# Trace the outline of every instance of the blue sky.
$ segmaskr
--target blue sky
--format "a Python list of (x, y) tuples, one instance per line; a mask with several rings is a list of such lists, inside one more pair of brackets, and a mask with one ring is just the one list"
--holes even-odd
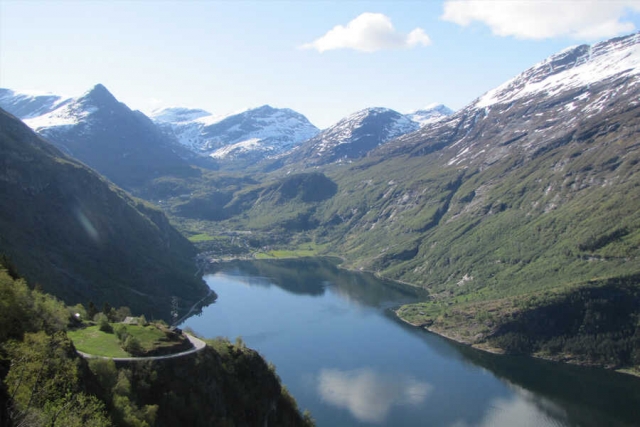
[(457, 109), (539, 61), (568, 46), (595, 42), (640, 29), (640, 1), (615, 0), (397, 1), (261, 1), (251, 2), (229, 1), (69, 1), (24, 1), (0, 0), (0, 87), (78, 96), (97, 83), (103, 83), (121, 102), (146, 112), (161, 106), (183, 106), (203, 108), (217, 115), (266, 104), (291, 108), (304, 114), (321, 129), (360, 109), (379, 105), (405, 112), (440, 102)]

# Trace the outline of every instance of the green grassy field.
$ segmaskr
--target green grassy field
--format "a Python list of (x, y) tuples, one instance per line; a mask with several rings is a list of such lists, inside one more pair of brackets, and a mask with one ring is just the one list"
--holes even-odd
[(202, 234), (198, 234), (188, 237), (188, 241), (189, 240), (194, 243), (201, 242), (211, 241), (216, 240), (223, 240), (226, 238), (223, 236), (212, 236), (208, 234), (204, 233), (200, 233)]
[(109, 357), (129, 357), (130, 355), (120, 347), (120, 344), (115, 334), (111, 333), (106, 333), (99, 330), (97, 326), (91, 326), (83, 329), (72, 330), (67, 333), (73, 342), (75, 347), (80, 351), (90, 354)]
[[(108, 333), (100, 331), (97, 326), (90, 326), (82, 329), (74, 330), (68, 332), (69, 336), (78, 350), (90, 354), (109, 357), (128, 357), (131, 355), (121, 348), (121, 345), (115, 333)], [(128, 334), (138, 339), (142, 348), (147, 351), (163, 346), (172, 346), (176, 342), (165, 341), (165, 333), (154, 325), (143, 326), (133, 325), (125, 325)]]
[(255, 254), (255, 259), (275, 259), (290, 258), (311, 257), (317, 255), (317, 252), (313, 250), (274, 250), (266, 252), (260, 252)]

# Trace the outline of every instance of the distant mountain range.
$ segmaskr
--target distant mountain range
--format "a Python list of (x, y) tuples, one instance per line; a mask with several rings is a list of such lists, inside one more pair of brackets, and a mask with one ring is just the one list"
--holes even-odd
[(142, 113), (130, 110), (127, 106), (117, 101), (103, 85), (97, 85), (81, 97), (63, 100), (54, 96), (35, 97), (30, 100), (21, 95), (5, 91), (0, 100), (0, 107), (5, 108), (10, 112), (22, 112), (21, 116), (27, 125), (68, 154), (90, 166), (120, 186), (130, 190), (156, 177), (169, 175), (178, 176), (193, 176), (199, 174), (180, 155), (175, 145)]
[(357, 112), (343, 119), (302, 144), (287, 156), (287, 162), (302, 162), (306, 165), (318, 165), (336, 162), (349, 161), (363, 157), (370, 151), (382, 144), (394, 138), (414, 131), (420, 128), (420, 124), (393, 110), (384, 108), (369, 108)]
[[(35, 131), (49, 139), (61, 149), (98, 170), (118, 184), (131, 189), (159, 176), (169, 175), (186, 176), (195, 173), (186, 167), (186, 163), (216, 168), (216, 163), (230, 167), (242, 167), (288, 154), (297, 147), (307, 146), (292, 158), (294, 159), (305, 153), (313, 157), (312, 162), (323, 163), (361, 157), (380, 144), (393, 138), (439, 120), (453, 112), (447, 107), (440, 105), (404, 115), (388, 109), (374, 108), (363, 110), (342, 120), (322, 133), (302, 115), (290, 109), (264, 106), (225, 116), (215, 116), (204, 110), (176, 107), (157, 110), (150, 115), (150, 120), (139, 111), (132, 111), (113, 97), (104, 86), (98, 85), (79, 98), (65, 98), (52, 94), (42, 95), (16, 92), (8, 89), (0, 89), (0, 107), (24, 120)], [(314, 150), (323, 150), (320, 160)], [(207, 164), (202, 157), (210, 157)]]
[(429, 125), (438, 121), (454, 113), (454, 111), (444, 105), (440, 104), (435, 104), (412, 112), (404, 115), (413, 121), (418, 123), (422, 127)]
[[(479, 343), (495, 338), (494, 345), (527, 352), (546, 351), (518, 335), (529, 326), (558, 335), (554, 352), (588, 354), (584, 342), (599, 342), (596, 333), (603, 333), (622, 346), (637, 327), (633, 316), (606, 325), (611, 331), (598, 330), (595, 319), (607, 317), (605, 307), (616, 307), (616, 295), (637, 294), (640, 252), (640, 33), (570, 48), (549, 57), (453, 113), (443, 105), (405, 115), (386, 108), (370, 108), (354, 113), (321, 132), (295, 111), (266, 106), (219, 119), (202, 110), (174, 109), (157, 112), (151, 119), (120, 104), (100, 85), (81, 98), (69, 100), (1, 92), (0, 103), (23, 113), (27, 123), (62, 147), (117, 182), (134, 189), (141, 182), (152, 182), (148, 192), (161, 199), (165, 209), (199, 231), (205, 220), (212, 229), (252, 231), (251, 247), (233, 247), (241, 252), (276, 244), (291, 245), (308, 242), (328, 254), (339, 254), (348, 268), (367, 270), (426, 288), (431, 298), (424, 305), (407, 307), (403, 316), (416, 324), (428, 324), (440, 332), (468, 326), (466, 342)], [(213, 157), (222, 171), (213, 172), (191, 167), (184, 148)], [(561, 293), (575, 310), (570, 313), (548, 307)], [(223, 171), (233, 163), (257, 167)], [(475, 321), (481, 311), (490, 322)], [(613, 330), (624, 323), (624, 337)], [(610, 287), (629, 286), (622, 294)], [(524, 325), (511, 323), (519, 315)], [(580, 293), (599, 285), (603, 289)], [(570, 345), (567, 337), (579, 337)]]
[(302, 115), (290, 109), (279, 109), (267, 105), (224, 117), (218, 118), (202, 110), (178, 108), (163, 109), (150, 116), (168, 135), (173, 136), (181, 143), (196, 152), (206, 154), (216, 159), (231, 160), (241, 160), (255, 162), (267, 157), (288, 151), (299, 143), (316, 135), (320, 131)]
[[(293, 233), (303, 230), (305, 238), (316, 239), (344, 258), (346, 267), (369, 271), (427, 288), (431, 299), (425, 304), (403, 308), (403, 318), (468, 343), (489, 344), (517, 352), (555, 351), (558, 358), (572, 357), (589, 362), (607, 364), (607, 352), (595, 348), (604, 335), (616, 343), (616, 363), (633, 364), (627, 345), (636, 327), (640, 249), (640, 33), (598, 43), (574, 47), (555, 54), (473, 101), (463, 109), (421, 128), (398, 113), (382, 109), (366, 109), (315, 136), (272, 165), (271, 174), (259, 184), (229, 195), (230, 206), (241, 207), (223, 225), (268, 232), (275, 230)], [(318, 188), (326, 198), (306, 201), (302, 196)], [(296, 191), (285, 199), (272, 190), (291, 187)], [(636, 307), (614, 319), (609, 315), (622, 306)], [(477, 313), (485, 313), (490, 322), (477, 321)], [(324, 175), (309, 180), (308, 171)]]

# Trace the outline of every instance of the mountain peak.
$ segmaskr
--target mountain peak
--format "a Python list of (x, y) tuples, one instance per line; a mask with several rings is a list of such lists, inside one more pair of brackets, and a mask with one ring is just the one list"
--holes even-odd
[(299, 149), (292, 153), (288, 160), (291, 163), (301, 161), (316, 165), (336, 162), (349, 161), (363, 157), (370, 151), (392, 139), (419, 129), (419, 124), (407, 116), (391, 109), (380, 107), (370, 107), (358, 111), (340, 120), (340, 121), (304, 143)]
[(570, 89), (587, 88), (591, 85), (610, 79), (640, 74), (640, 32), (631, 35), (615, 38), (592, 45), (585, 45), (573, 46), (551, 56), (498, 87), (491, 90), (475, 101), (475, 107), (484, 108), (497, 104), (510, 103), (516, 100), (540, 94), (552, 95)]
[(264, 104), (264, 105), (257, 107), (253, 109), (249, 109), (248, 111), (272, 111), (277, 109), (268, 104)]
[(116, 98), (112, 95), (104, 85), (100, 84), (96, 84), (93, 88), (86, 92), (79, 100), (91, 100), (94, 104), (98, 104), (111, 103), (118, 102)]

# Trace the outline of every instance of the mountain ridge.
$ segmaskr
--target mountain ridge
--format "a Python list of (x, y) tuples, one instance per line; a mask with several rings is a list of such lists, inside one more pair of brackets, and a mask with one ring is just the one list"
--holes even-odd
[(34, 134), (26, 125), (0, 109), (0, 144), (2, 168), (0, 197), (4, 207), (0, 216), (0, 251), (9, 257), (31, 282), (40, 283), (43, 288), (70, 303), (107, 302), (114, 305), (130, 305), (135, 310), (155, 317), (168, 319), (172, 296), (180, 296), (181, 308), (186, 309), (208, 294), (207, 286), (195, 275), (195, 251), (192, 245), (171, 226), (163, 213), (138, 199), (134, 199), (79, 162), (66, 156), (51, 144)]
[(102, 85), (98, 84), (81, 96), (63, 102), (45, 114), (25, 120), (26, 124), (64, 151), (93, 168), (120, 186), (132, 190), (157, 177), (165, 175), (186, 176), (194, 176), (198, 174), (179, 154), (172, 141), (166, 138), (144, 114), (130, 109), (124, 104), (120, 102)]
[[(573, 335), (563, 343), (538, 336), (535, 346), (516, 345), (528, 337), (518, 332), (541, 319), (533, 314), (563, 311), (557, 307), (571, 307), (577, 317), (596, 303), (603, 317), (618, 295), (636, 299), (640, 240), (640, 199), (636, 188), (640, 185), (640, 77), (640, 36), (634, 34), (585, 47), (571, 48), (537, 64), (448, 117), (375, 146), (360, 158), (340, 163), (304, 162), (274, 166), (268, 177), (280, 185), (288, 173), (321, 172), (338, 188), (327, 200), (279, 204), (270, 199), (255, 198), (225, 223), (248, 230), (301, 232), (297, 241), (313, 240), (325, 253), (342, 255), (346, 266), (426, 288), (431, 296), (425, 304), (404, 308), (401, 316), (418, 325), (429, 324), (437, 332), (463, 340), (462, 332), (468, 333), (467, 343), (492, 343), (510, 351), (534, 352), (554, 348), (561, 360), (573, 349), (592, 362), (601, 364), (607, 355), (591, 347), (596, 340), (588, 328), (583, 332), (569, 328)], [(624, 318), (625, 334), (611, 337), (618, 364), (636, 364), (625, 347), (633, 338), (632, 320)], [(488, 326), (474, 323), (478, 312), (490, 312), (495, 320)], [(264, 183), (237, 195), (264, 194), (270, 184)], [(609, 295), (613, 299), (598, 303), (595, 296)], [(305, 219), (301, 229), (294, 219)], [(635, 316), (633, 309), (624, 316)]]
[(398, 136), (418, 130), (420, 125), (401, 113), (387, 108), (377, 107), (371, 107), (356, 112), (344, 118), (307, 141), (283, 157), (284, 163), (289, 164), (301, 163), (306, 167), (313, 165), (322, 165), (335, 162), (348, 162), (366, 156), (368, 152), (382, 144)]
[(268, 105), (263, 106), (220, 117), (216, 117), (202, 110), (177, 108), (161, 110), (151, 117), (167, 134), (175, 138), (183, 145), (195, 152), (213, 157), (218, 160), (239, 161), (243, 164), (254, 163), (267, 157), (283, 153), (305, 140), (315, 135), (319, 130), (309, 122), (305, 116), (287, 108), (275, 108)]

